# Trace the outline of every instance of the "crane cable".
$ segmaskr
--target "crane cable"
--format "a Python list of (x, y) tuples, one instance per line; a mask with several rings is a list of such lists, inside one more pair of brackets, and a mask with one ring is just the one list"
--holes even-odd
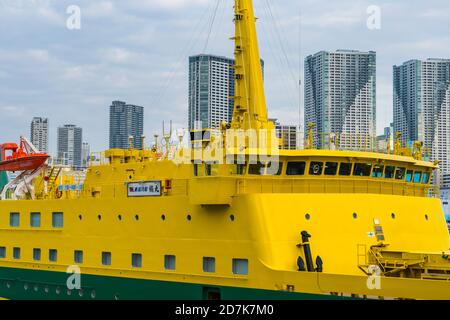
[[(289, 60), (283, 45), (279, 32), (279, 26), (275, 22), (273, 13), (267, 0), (263, 3), (264, 12), (267, 17), (267, 22), (269, 19), (274, 26), (266, 29), (265, 23), (261, 23), (262, 28), (266, 31), (264, 33), (268, 35), (267, 38), (267, 45), (271, 54), (278, 63), (283, 67), (286, 64), (282, 61), (287, 60), (287, 66), (292, 76), (292, 70), (290, 69), (290, 65)], [(297, 100), (290, 89), (285, 92), (288, 96), (288, 98), (296, 110), (296, 103), (292, 103)], [(289, 80), (285, 72), (281, 72), (280, 74), (283, 82), (285, 83), (287, 87), (292, 86), (292, 81)], [(284, 57), (280, 54), (279, 50), (274, 49), (274, 45), (278, 41), (280, 43), (280, 47), (284, 53)], [(297, 91), (297, 87), (295, 85), (295, 91)], [(297, 80), (294, 81), (297, 83)]]
[(159, 93), (150, 105), (156, 108), (159, 103), (163, 99), (175, 76), (183, 66), (183, 63), (189, 54), (198, 42), (202, 33), (204, 22), (204, 20), (211, 8), (209, 5), (204, 11), (201, 16), (197, 24), (194, 28), (192, 35), (187, 42), (180, 55), (177, 61), (168, 77), (166, 82), (159, 92)]
[(205, 54), (207, 49), (212, 31), (216, 17), (219, 6), (222, 0), (217, 0), (216, 7), (215, 5), (214, 11), (211, 18), (211, 21), (210, 21), (207, 35), (204, 47), (202, 52)]

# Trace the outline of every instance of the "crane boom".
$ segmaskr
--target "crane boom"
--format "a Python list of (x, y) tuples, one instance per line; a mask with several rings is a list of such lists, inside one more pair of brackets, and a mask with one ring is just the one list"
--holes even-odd
[(256, 30), (256, 19), (254, 13), (252, 0), (235, 0), (235, 15), (234, 19), (235, 27), (235, 35), (234, 39), (235, 45), (235, 84), (234, 111), (231, 126), (234, 129), (256, 129), (254, 130), (266, 129), (271, 130), (275, 126), (268, 119), (266, 103), (263, 82), (262, 70)]

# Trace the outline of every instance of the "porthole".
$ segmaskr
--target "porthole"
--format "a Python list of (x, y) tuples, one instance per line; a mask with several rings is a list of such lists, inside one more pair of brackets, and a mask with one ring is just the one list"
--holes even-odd
[(190, 221), (192, 220), (192, 216), (191, 215), (187, 215), (187, 220)]
[(135, 215), (135, 220), (138, 221), (139, 219), (139, 215)]
[(352, 217), (353, 215), (353, 219), (357, 219), (358, 218), (358, 214), (357, 213), (353, 213)]
[(67, 291), (67, 295), (70, 296), (71, 296), (72, 292), (72, 290), (68, 289)]
[(39, 289), (38, 285), (35, 285), (33, 288), (33, 289), (36, 293)]
[(161, 215), (161, 220), (164, 221), (166, 220), (166, 216), (164, 215), (165, 214)]
[(80, 289), (78, 293), (80, 297), (83, 297), (84, 293), (82, 289)]
[(83, 219), (82, 215), (78, 215), (79, 220), (81, 221)]
[(44, 292), (47, 293), (49, 292), (49, 288), (47, 285), (44, 289)]
[(6, 282), (6, 287), (9, 289), (11, 287), (11, 283), (10, 282)]
[(427, 220), (428, 222), (429, 218), (427, 214), (426, 213), (425, 216), (425, 220)]
[(119, 294), (115, 294), (114, 297), (115, 300), (119, 300)]
[(233, 221), (235, 221), (235, 217), (232, 213), (230, 216), (230, 220)]
[(306, 220), (310, 220), (311, 217), (309, 213), (307, 213), (306, 215), (305, 213), (305, 218)]
[(121, 221), (122, 221), (122, 215), (118, 215), (118, 220)]
[(99, 221), (103, 218), (102, 217), (101, 215), (98, 215), (98, 219)]
[(27, 291), (29, 287), (27, 283), (25, 283), (24, 286), (24, 290)]
[(55, 290), (56, 294), (59, 295), (60, 295), (61, 291), (60, 287), (57, 287)]
[(91, 298), (94, 299), (96, 298), (96, 291), (94, 290), (92, 290), (91, 294)]
[(392, 219), (395, 219), (396, 217), (395, 213), (392, 213), (391, 216)]

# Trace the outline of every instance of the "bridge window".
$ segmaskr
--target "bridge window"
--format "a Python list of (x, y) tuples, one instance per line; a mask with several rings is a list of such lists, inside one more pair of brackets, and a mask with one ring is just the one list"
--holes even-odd
[(326, 162), (325, 167), (324, 174), (328, 176), (335, 176), (337, 174), (338, 164), (339, 163), (333, 162)]
[(266, 175), (281, 175), (282, 169), (282, 163), (276, 162), (269, 162), (266, 169)]
[(404, 180), (405, 176), (406, 169), (404, 168), (397, 168), (395, 172), (395, 179), (400, 180)]
[(266, 164), (268, 165), (262, 163), (252, 164), (249, 165), (248, 175), (281, 175), (282, 169), (282, 163), (276, 162), (270, 162)]
[(379, 178), (381, 178), (383, 176), (384, 166), (385, 165), (381, 165), (375, 164), (372, 173), (372, 177)]
[(384, 177), (388, 179), (390, 179), (394, 177), (395, 169), (395, 167), (393, 166), (386, 166)]
[(310, 175), (314, 175), (319, 176), (317, 175), (322, 175), (324, 164), (323, 162), (311, 162), (310, 165), (309, 173)]
[(422, 184), (428, 184), (430, 179), (430, 173), (426, 172), (424, 172), (422, 178)]
[(212, 174), (212, 165), (210, 164), (205, 164), (205, 176), (211, 176)]
[(248, 275), (248, 260), (246, 259), (233, 259), (232, 262), (232, 270), (233, 274), (242, 275)]
[(20, 213), (15, 212), (11, 212), (10, 215), (10, 226), (13, 227), (19, 227), (20, 223)]
[(372, 164), (364, 163), (356, 163), (354, 169), (353, 174), (354, 176), (369, 177), (371, 172)]
[(6, 259), (6, 247), (0, 247), (0, 258), (4, 259), (5, 257)]
[(306, 162), (289, 162), (287, 166), (286, 175), (290, 176), (295, 175), (303, 175), (305, 174)]
[(415, 183), (419, 183), (421, 182), (422, 172), (418, 171), (415, 171), (414, 174), (414, 178), (413, 182)]
[(164, 260), (164, 266), (165, 270), (175, 270), (176, 268), (176, 257), (173, 255), (165, 255)]
[(216, 272), (215, 271), (215, 258), (213, 257), (203, 257), (203, 272), (212, 273)]
[(34, 228), (39, 228), (41, 225), (41, 214), (37, 212), (32, 212), (30, 215), (30, 226)]
[(339, 171), (339, 175), (344, 176), (350, 176), (351, 174), (352, 167), (352, 163), (341, 163), (340, 166)]
[(413, 172), (412, 170), (407, 170), (406, 177), (406, 182), (412, 182)]
[(248, 174), (251, 175), (264, 175), (265, 165), (261, 163), (256, 163), (258, 164), (251, 164), (249, 165)]
[(199, 165), (197, 164), (193, 164), (193, 172), (194, 176), (198, 176), (199, 169), (198, 171), (198, 169)]
[(41, 259), (41, 249), (37, 248), (34, 248), (33, 251), (33, 260), (36, 261), (40, 261)]
[(237, 164), (236, 169), (236, 174), (239, 175), (244, 175), (246, 170), (246, 164)]

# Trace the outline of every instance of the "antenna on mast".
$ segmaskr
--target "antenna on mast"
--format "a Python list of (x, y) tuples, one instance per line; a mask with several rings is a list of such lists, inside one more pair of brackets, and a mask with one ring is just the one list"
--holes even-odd
[(172, 135), (172, 120), (170, 120), (170, 127), (168, 132), (165, 131), (165, 123), (163, 120), (162, 127), (162, 133), (165, 144), (165, 156), (166, 160), (169, 154), (169, 147), (170, 139)]

